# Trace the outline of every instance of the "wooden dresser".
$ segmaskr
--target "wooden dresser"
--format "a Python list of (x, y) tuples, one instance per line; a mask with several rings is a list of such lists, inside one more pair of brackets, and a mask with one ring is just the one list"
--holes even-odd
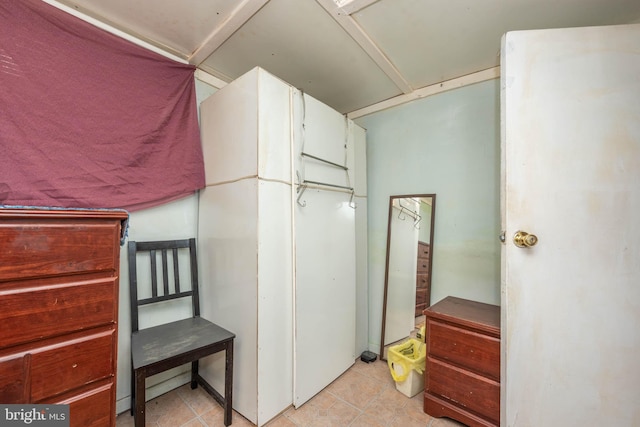
[(115, 426), (115, 411), (119, 262), (121, 228), (128, 215), (124, 211), (38, 210), (0, 209), (0, 403), (50, 403), (69, 404), (71, 426)]
[(430, 244), (419, 241), (418, 243), (417, 260), (416, 285), (416, 298), (415, 317), (422, 315), (424, 309), (430, 306), (430, 266)]
[(500, 307), (453, 297), (447, 297), (424, 311), (426, 319), (427, 355), (425, 377), (424, 411), (434, 417), (446, 416), (471, 426), (498, 426), (500, 418)]

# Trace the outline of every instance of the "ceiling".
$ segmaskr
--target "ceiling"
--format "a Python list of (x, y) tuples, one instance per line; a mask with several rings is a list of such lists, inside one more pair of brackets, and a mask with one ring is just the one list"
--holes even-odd
[(505, 32), (515, 30), (635, 23), (640, 21), (640, 0), (270, 0), (44, 0), (50, 3), (104, 24), (195, 65), (204, 72), (214, 77), (213, 82), (220, 86), (259, 66), (341, 112), (362, 115), (390, 102), (414, 99), (424, 95), (429, 89), (463, 76), (476, 75), (478, 80), (497, 77), (501, 37)]

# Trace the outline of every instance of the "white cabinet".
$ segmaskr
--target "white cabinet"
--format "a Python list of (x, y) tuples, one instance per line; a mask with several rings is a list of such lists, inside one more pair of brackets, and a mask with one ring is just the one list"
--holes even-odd
[[(364, 159), (354, 160), (355, 152), (364, 153), (364, 131), (340, 114), (257, 67), (221, 89), (201, 105), (202, 135), (207, 187), (200, 193), (198, 237), (203, 316), (236, 333), (233, 408), (256, 424), (262, 425), (292, 404), (299, 406), (321, 390), (354, 363), (356, 351), (356, 216), (354, 186), (366, 187), (361, 172), (357, 180), (355, 166), (364, 164)], [(216, 386), (222, 383), (223, 360), (215, 356), (202, 363), (202, 374)], [(306, 180), (306, 188), (299, 186)]]

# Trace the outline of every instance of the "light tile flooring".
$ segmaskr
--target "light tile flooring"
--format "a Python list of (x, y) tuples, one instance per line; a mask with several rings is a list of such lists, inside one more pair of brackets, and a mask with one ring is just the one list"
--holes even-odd
[[(423, 412), (423, 394), (410, 398), (397, 391), (386, 362), (378, 361), (368, 364), (358, 360), (351, 368), (313, 398), (298, 409), (290, 408), (269, 423), (269, 427), (323, 426), (352, 427), (457, 427), (463, 425), (446, 418), (436, 419), (431, 417)], [(146, 426), (161, 427), (223, 427), (223, 410), (202, 388), (191, 390), (188, 384), (147, 402)], [(117, 427), (133, 427), (133, 418), (128, 411), (117, 417)], [(232, 425), (236, 427), (253, 426), (253, 424), (234, 411)]]

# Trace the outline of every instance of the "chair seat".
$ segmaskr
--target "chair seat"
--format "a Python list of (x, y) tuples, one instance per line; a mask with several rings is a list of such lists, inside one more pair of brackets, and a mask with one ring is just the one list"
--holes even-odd
[(161, 364), (173, 358), (178, 358), (177, 363), (186, 363), (190, 360), (181, 360), (185, 355), (194, 352), (193, 360), (198, 360), (198, 352), (206, 352), (208, 347), (216, 347), (223, 346), (235, 338), (235, 334), (201, 317), (194, 317), (165, 324), (145, 329), (132, 333), (131, 341), (133, 369), (149, 367), (157, 363)]

